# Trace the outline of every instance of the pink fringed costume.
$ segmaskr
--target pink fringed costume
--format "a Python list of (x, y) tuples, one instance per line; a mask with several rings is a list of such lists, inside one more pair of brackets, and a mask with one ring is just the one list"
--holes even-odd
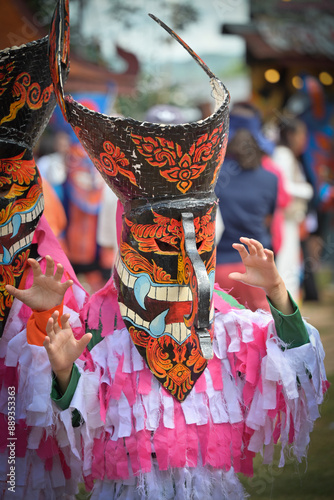
[[(280, 441), (282, 448), (280, 465), (284, 465), (284, 452), (290, 445), (299, 461), (305, 455), (310, 432), (326, 387), (323, 359), (324, 355), (318, 332), (302, 320), (297, 306), (291, 302), (294, 313), (286, 317), (271, 306), (271, 314), (262, 311), (250, 312), (214, 286), (215, 264), (215, 220), (217, 204), (214, 188), (225, 155), (228, 133), (228, 112), (229, 94), (223, 84), (180, 38), (158, 19), (151, 16), (185, 47), (209, 76), (216, 107), (211, 115), (199, 122), (171, 125), (141, 122), (129, 118), (111, 117), (94, 112), (65, 94), (60, 70), (68, 61), (69, 21), (67, 0), (61, 0), (51, 33), (50, 62), (56, 96), (65, 118), (71, 125), (95, 166), (123, 204), (122, 232), (112, 278), (103, 289), (94, 295), (82, 312), (82, 319), (93, 336), (87, 350), (73, 367), (71, 381), (65, 394), (60, 394), (55, 380), (51, 397), (63, 411), (68, 436), (76, 453), (82, 452), (83, 475), (93, 499), (130, 500), (243, 499), (245, 494), (235, 472), (251, 475), (254, 454), (262, 451), (266, 464), (272, 460), (274, 444)], [(76, 409), (76, 419), (70, 420)]]
[(31, 309), (8, 293), (5, 285), (11, 285), (17, 288), (30, 288), (33, 280), (33, 273), (27, 261), (30, 256), (38, 260), (44, 273), (46, 265), (45, 255), (52, 254), (56, 263), (60, 262), (65, 269), (64, 280), (71, 278), (74, 282), (73, 287), (67, 291), (63, 303), (63, 311), (69, 313), (75, 334), (81, 335), (82, 329), (79, 312), (87, 300), (86, 293), (75, 278), (73, 270), (43, 215), (44, 202), (41, 178), (33, 157), (33, 149), (48, 122), (56, 104), (47, 56), (48, 37), (28, 44), (0, 51), (0, 238), (1, 245), (0, 258), (0, 493), (1, 499), (48, 499), (64, 498), (64, 494), (74, 494), (77, 490), (77, 483), (81, 473), (80, 455), (73, 455), (63, 421), (64, 417), (51, 399), (52, 375), (48, 357), (43, 345), (28, 345), (26, 327), (32, 313)]

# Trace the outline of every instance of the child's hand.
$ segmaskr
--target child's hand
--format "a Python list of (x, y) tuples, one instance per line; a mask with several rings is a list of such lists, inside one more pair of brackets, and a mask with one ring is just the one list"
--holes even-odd
[(62, 315), (60, 319), (61, 325), (59, 327), (58, 320), (59, 312), (55, 311), (49, 319), (47, 324), (46, 331), (47, 335), (43, 344), (47, 352), (53, 372), (54, 372), (57, 378), (59, 386), (63, 393), (65, 392), (71, 376), (72, 366), (76, 359), (80, 356), (91, 339), (92, 335), (91, 333), (86, 333), (80, 340), (76, 340), (68, 320), (70, 316), (69, 314)]
[[(232, 245), (239, 253), (243, 263), (246, 269), (245, 273), (233, 272), (229, 274), (229, 278), (242, 282), (251, 286), (262, 288), (271, 301), (274, 306), (283, 313), (287, 315), (294, 312), (291, 302), (284, 283), (276, 267), (274, 260), (274, 255), (272, 251), (264, 248), (262, 244), (256, 240), (243, 237), (239, 239), (243, 244), (236, 243)], [(245, 246), (243, 245), (247, 245), (248, 251)]]
[(21, 290), (11, 285), (6, 285), (7, 291), (16, 298), (20, 300), (30, 308), (39, 311), (45, 311), (51, 309), (56, 306), (61, 304), (66, 291), (73, 283), (72, 279), (62, 283), (61, 279), (63, 275), (64, 269), (62, 265), (59, 262), (56, 267), (56, 272), (54, 272), (55, 265), (53, 260), (50, 256), (46, 256), (46, 261), (47, 261), (45, 274), (42, 273), (40, 265), (35, 259), (27, 259), (33, 271), (33, 284), (30, 289)]
[[(256, 240), (243, 237), (239, 239), (243, 244), (236, 243), (232, 245), (239, 253), (243, 263), (246, 269), (245, 273), (232, 272), (229, 276), (229, 278), (242, 282), (251, 286), (263, 288), (266, 293), (273, 287), (279, 284), (281, 280), (274, 261), (274, 255), (272, 251), (264, 248), (262, 244)], [(248, 249), (246, 248), (245, 245), (247, 245)]]

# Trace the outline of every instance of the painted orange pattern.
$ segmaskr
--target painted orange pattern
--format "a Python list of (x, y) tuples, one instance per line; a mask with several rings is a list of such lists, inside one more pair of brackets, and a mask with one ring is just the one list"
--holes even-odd
[(213, 157), (220, 140), (223, 123), (210, 134), (206, 133), (199, 137), (197, 141), (192, 144), (188, 151), (183, 151), (182, 146), (174, 141), (168, 140), (161, 137), (144, 137), (133, 134), (131, 136), (138, 152), (143, 156), (150, 165), (159, 167), (161, 175), (168, 181), (177, 183), (177, 188), (180, 192), (185, 193), (191, 188), (194, 179), (197, 179), (205, 169), (209, 160)]
[[(157, 239), (161, 242), (168, 243), (171, 247), (175, 247), (175, 253), (180, 252), (180, 243), (182, 236), (182, 227), (181, 222), (173, 218), (162, 216), (153, 211), (154, 219), (152, 224), (134, 224), (125, 217), (125, 222), (131, 229), (131, 233), (138, 244), (139, 251), (148, 252), (153, 252), (159, 254), (166, 252), (161, 251), (157, 243)], [(215, 241), (215, 222), (212, 218), (213, 206), (204, 216), (195, 218), (194, 223), (196, 238), (196, 242), (199, 246), (198, 251), (201, 253), (212, 251)]]
[[(154, 283), (166, 284), (170, 283), (189, 286), (192, 291), (192, 308), (190, 302), (177, 306), (182, 313), (185, 324), (191, 331), (191, 335), (183, 343), (179, 344), (169, 335), (163, 335), (157, 338), (152, 337), (148, 332), (128, 323), (128, 330), (133, 341), (139, 351), (146, 361), (150, 370), (164, 387), (179, 401), (183, 401), (208, 363), (201, 353), (197, 336), (193, 327), (198, 312), (197, 303), (198, 303), (196, 279), (191, 262), (185, 251), (183, 231), (181, 221), (161, 215), (153, 211), (153, 224), (136, 224), (125, 218), (125, 223), (130, 230), (132, 237), (138, 244), (138, 251), (125, 242), (121, 241), (120, 248), (120, 254), (123, 262), (132, 273), (147, 273)], [(214, 207), (210, 207), (205, 215), (195, 218), (194, 222), (196, 238), (200, 253), (208, 252), (211, 254), (209, 259), (205, 264), (208, 274), (215, 266), (215, 252), (214, 248), (215, 228), (215, 222), (213, 216)], [(174, 254), (178, 254), (178, 270), (177, 279), (174, 279), (155, 263), (138, 252), (143, 252), (163, 254), (156, 241), (167, 243), (176, 249)], [(213, 335), (213, 326), (211, 326), (211, 338)]]
[(129, 160), (125, 156), (125, 155), (120, 149), (120, 148), (109, 141), (105, 141), (103, 144), (104, 153), (100, 153), (100, 157), (93, 160), (94, 164), (98, 170), (108, 176), (116, 177), (118, 173), (128, 178), (133, 185), (137, 186), (136, 177), (135, 179), (134, 173), (126, 169), (130, 164)]
[(18, 286), (17, 279), (21, 277), (25, 267), (28, 257), (29, 259), (30, 249), (26, 249), (21, 253), (16, 256), (10, 266), (6, 265), (0, 265), (0, 322), (4, 321), (6, 317), (5, 313), (12, 305), (14, 297), (8, 293), (5, 287), (7, 285)]
[(24, 160), (23, 157), (26, 151), (25, 149), (23, 152), (16, 156), (11, 158), (4, 158), (0, 159), (0, 185), (4, 186), (13, 182), (16, 182), (21, 185), (24, 184), (29, 184), (33, 179), (36, 174), (36, 164), (34, 159), (28, 160)]
[(31, 83), (31, 77), (28, 73), (24, 72), (17, 76), (14, 83), (13, 82), (12, 95), (13, 101), (10, 106), (9, 113), (1, 119), (0, 124), (11, 121), (15, 119), (20, 109), (26, 104), (30, 109), (35, 110), (40, 109), (43, 105), (49, 101), (53, 91), (53, 85), (51, 84), (42, 91), (40, 86), (37, 82)]
[(0, 96), (4, 95), (2, 94), (7, 90), (7, 86), (13, 78), (14, 77), (10, 76), (14, 68), (14, 63), (13, 61), (4, 65), (0, 65)]
[[(198, 375), (202, 373), (207, 364), (207, 360), (201, 356), (198, 342), (198, 338), (194, 335), (186, 342), (180, 345), (175, 342), (171, 337), (165, 335), (157, 339), (153, 339), (148, 333), (142, 330), (138, 330), (133, 326), (129, 326), (129, 332), (134, 343), (140, 350), (145, 349), (146, 354), (145, 358), (151, 371), (167, 390), (180, 401), (182, 402), (193, 386), (198, 377), (194, 377), (194, 374)], [(168, 353), (172, 350), (172, 356)], [(191, 354), (189, 355), (189, 344)]]

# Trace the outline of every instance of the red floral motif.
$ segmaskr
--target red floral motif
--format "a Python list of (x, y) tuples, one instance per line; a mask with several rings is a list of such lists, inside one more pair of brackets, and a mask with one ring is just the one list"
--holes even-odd
[(104, 152), (100, 154), (100, 159), (94, 158), (94, 164), (99, 171), (109, 176), (115, 176), (119, 173), (125, 176), (129, 179), (132, 184), (138, 186), (133, 172), (126, 170), (130, 163), (118, 146), (116, 146), (109, 141), (104, 141), (103, 146)]
[(0, 124), (11, 121), (15, 119), (19, 110), (26, 104), (30, 109), (35, 110), (40, 109), (44, 103), (49, 101), (53, 91), (53, 85), (48, 86), (42, 92), (40, 85), (36, 82), (31, 84), (31, 76), (25, 72), (17, 76), (13, 85), (12, 94), (13, 101), (10, 106), (9, 114), (1, 119)]
[(136, 146), (139, 153), (144, 156), (149, 164), (160, 168), (160, 174), (170, 182), (176, 182), (178, 190), (185, 194), (191, 187), (194, 179), (197, 179), (206, 168), (208, 161), (212, 158), (219, 143), (223, 125), (213, 130), (211, 134), (204, 134), (193, 144), (187, 152), (183, 151), (181, 145), (160, 137), (144, 137), (132, 134), (132, 139)]

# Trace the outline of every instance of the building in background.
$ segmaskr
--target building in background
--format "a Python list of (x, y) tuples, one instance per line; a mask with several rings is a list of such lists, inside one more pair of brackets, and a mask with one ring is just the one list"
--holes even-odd
[(260, 0), (249, 0), (250, 14), (249, 22), (243, 24), (227, 23), (222, 24), (222, 33), (242, 36), (246, 43), (246, 62), (249, 67), (253, 100), (262, 110), (265, 116), (271, 113), (275, 109), (281, 109), (292, 95), (303, 86), (302, 75), (308, 75), (316, 77), (325, 88), (328, 99), (334, 101), (334, 2), (329, 0)]

